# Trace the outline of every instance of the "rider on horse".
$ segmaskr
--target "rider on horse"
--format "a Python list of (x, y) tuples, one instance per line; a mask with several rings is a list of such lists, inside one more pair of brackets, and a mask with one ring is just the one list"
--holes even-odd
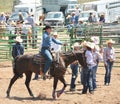
[(45, 65), (43, 72), (43, 77), (44, 81), (46, 78), (46, 74), (49, 68), (50, 67), (53, 60), (52, 55), (50, 50), (51, 44), (51, 42), (53, 42), (57, 44), (61, 45), (63, 44), (59, 41), (58, 41), (50, 35), (50, 34), (52, 30), (51, 26), (47, 25), (46, 26), (43, 30), (45, 30), (42, 37), (42, 45), (41, 52), (43, 56), (44, 56), (46, 60)]

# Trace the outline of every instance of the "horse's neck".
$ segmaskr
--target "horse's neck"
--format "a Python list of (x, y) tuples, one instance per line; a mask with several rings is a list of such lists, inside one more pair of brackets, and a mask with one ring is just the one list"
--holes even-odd
[(72, 63), (76, 60), (76, 57), (72, 54), (73, 55), (69, 55), (64, 58), (65, 65), (66, 67)]

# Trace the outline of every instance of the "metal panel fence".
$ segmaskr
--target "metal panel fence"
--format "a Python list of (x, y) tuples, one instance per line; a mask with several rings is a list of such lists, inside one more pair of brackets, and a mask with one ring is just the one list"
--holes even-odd
[[(120, 52), (119, 54), (120, 46), (120, 24), (113, 24), (95, 25), (91, 24), (93, 25), (85, 25), (85, 27), (83, 28), (72, 28), (70, 32), (67, 31), (69, 30), (65, 27), (53, 27), (53, 32), (56, 31), (57, 31), (59, 36), (58, 38), (62, 41), (67, 43), (68, 45), (69, 46), (62, 47), (62, 51), (64, 52), (71, 49), (71, 45), (76, 41), (81, 42), (84, 40), (91, 40), (89, 39), (93, 36), (97, 36), (99, 38), (100, 44), (101, 45), (105, 46), (105, 42), (106, 40), (111, 38), (116, 41), (115, 45), (113, 46), (116, 48), (117, 58), (117, 63), (116, 61), (115, 66), (119, 67), (120, 65), (118, 64), (120, 61)], [(24, 28), (25, 33), (22, 33), (20, 28), (17, 28), (20, 30), (19, 34), (14, 34), (15, 29), (13, 28), (8, 28), (0, 29), (0, 60), (10, 60), (12, 59), (11, 54), (12, 45), (14, 42), (14, 38), (18, 35), (20, 35), (23, 40), (23, 43), (25, 47), (25, 53), (34, 53), (34, 54), (39, 52), (39, 48), (40, 46), (43, 27), (37, 26), (33, 28), (30, 32), (29, 27)], [(32, 30), (34, 34), (31, 33)], [(101, 66), (103, 66), (102, 64)]]

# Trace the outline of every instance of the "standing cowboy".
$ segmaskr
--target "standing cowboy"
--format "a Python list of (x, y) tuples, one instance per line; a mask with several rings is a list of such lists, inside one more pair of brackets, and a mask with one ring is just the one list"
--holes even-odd
[(82, 92), (83, 94), (87, 93), (87, 89), (89, 88), (89, 91), (92, 95), (94, 93), (93, 84), (93, 71), (94, 71), (96, 67), (96, 63), (94, 62), (93, 51), (94, 46), (91, 42), (87, 42), (86, 45), (87, 50), (86, 51), (85, 53), (86, 61), (88, 69), (87, 76), (87, 80), (85, 81), (88, 81), (84, 83), (87, 83), (82, 87), (84, 87)]
[[(51, 44), (51, 49), (55, 54), (55, 62), (56, 60), (58, 64), (59, 62), (59, 54), (61, 50), (61, 45), (57, 44), (53, 42)], [(53, 38), (54, 38), (58, 41), (59, 41), (58, 38), (58, 33), (56, 32), (53, 33)]]
[(116, 42), (111, 39), (107, 41), (106, 40), (107, 47), (103, 49), (105, 50), (104, 51), (103, 56), (105, 69), (106, 71), (104, 81), (105, 86), (106, 85), (109, 85), (110, 84), (111, 74), (112, 69), (114, 61), (115, 61), (115, 51), (112, 45)]
[(12, 51), (12, 55), (15, 60), (16, 56), (25, 54), (24, 53), (24, 46), (20, 43), (23, 41), (19, 36), (14, 39), (16, 42), (13, 46)]
[(51, 64), (53, 60), (50, 50), (51, 44), (51, 42), (53, 42), (57, 44), (62, 45), (62, 43), (61, 42), (56, 40), (55, 38), (51, 37), (50, 32), (51, 34), (52, 29), (51, 26), (47, 25), (46, 26), (43, 30), (45, 30), (42, 37), (42, 45), (41, 52), (43, 56), (44, 56), (46, 60), (45, 65), (43, 72), (44, 73), (43, 76), (43, 80), (47, 79), (46, 78), (46, 74), (51, 65)]
[[(21, 36), (17, 36), (14, 40), (17, 42), (13, 45), (12, 51), (12, 55), (14, 60), (13, 63), (13, 70), (15, 67), (15, 58), (20, 55), (23, 55), (24, 53), (24, 47), (21, 43), (23, 40), (19, 37)], [(20, 77), (23, 77), (23, 75), (20, 75)]]
[[(70, 66), (71, 70), (72, 70), (72, 74), (70, 87), (70, 91), (75, 91), (75, 86), (76, 88), (75, 82), (78, 75), (78, 70), (79, 66), (78, 61), (74, 61)], [(77, 41), (75, 44), (74, 42), (73, 49), (75, 51), (81, 50), (80, 49), (80, 45)]]

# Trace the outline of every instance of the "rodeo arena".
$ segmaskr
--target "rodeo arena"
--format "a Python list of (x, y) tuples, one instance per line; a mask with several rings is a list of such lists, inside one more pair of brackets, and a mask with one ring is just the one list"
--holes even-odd
[(0, 13), (0, 76), (0, 104), (120, 104), (120, 61), (120, 0), (101, 0), (91, 1), (80, 3), (84, 0), (18, 0), (20, 2), (16, 2), (17, 0), (12, 0), (14, 1), (12, 9), (9, 14), (4, 11)]

